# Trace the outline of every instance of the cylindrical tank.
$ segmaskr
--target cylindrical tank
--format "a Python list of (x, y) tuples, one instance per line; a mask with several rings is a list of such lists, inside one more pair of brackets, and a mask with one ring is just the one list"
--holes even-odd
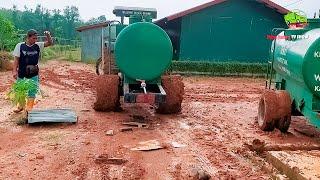
[(134, 80), (143, 80), (150, 81), (160, 77), (167, 69), (170, 65), (172, 60), (173, 47), (170, 39), (166, 32), (156, 25), (152, 23), (145, 22), (133, 23), (135, 24), (130, 25), (121, 31), (117, 38), (115, 46), (115, 55), (116, 63), (120, 70), (125, 76), (130, 78)]
[[(315, 29), (309, 29), (291, 30), (287, 30), (279, 34), (275, 42), (274, 61), (274, 69), (280, 74), (284, 76), (289, 79), (293, 79), (302, 86), (307, 86), (312, 93), (318, 97), (320, 97), (320, 28)], [(289, 36), (293, 39), (289, 40), (284, 39), (285, 36)]]

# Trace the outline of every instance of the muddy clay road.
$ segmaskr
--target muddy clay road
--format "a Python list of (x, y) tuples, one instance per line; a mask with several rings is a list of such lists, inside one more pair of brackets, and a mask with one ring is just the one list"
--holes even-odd
[[(319, 142), (316, 137), (311, 138), (295, 131), (299, 127), (298, 118), (293, 118), (293, 123), (288, 134), (283, 134), (277, 130), (268, 134), (258, 129), (256, 120), (259, 97), (264, 88), (264, 79), (229, 78), (184, 77), (185, 93), (182, 113), (178, 115), (160, 115), (154, 114), (153, 107), (145, 105), (123, 105), (124, 111), (119, 113), (96, 113), (92, 108), (95, 98), (95, 81), (96, 77), (93, 66), (84, 64), (59, 61), (50, 61), (42, 66), (41, 77), (41, 88), (44, 93), (44, 97), (38, 99), (35, 109), (70, 107), (74, 109), (79, 117), (78, 124), (43, 124), (34, 126), (26, 125), (20, 126), (16, 124), (16, 115), (11, 114), (12, 106), (3, 97), (12, 82), (11, 72), (0, 72), (0, 91), (1, 95), (0, 106), (0, 179), (193, 179), (197, 171), (201, 169), (209, 173), (213, 179), (268, 179), (279, 175), (276, 171), (272, 172), (265, 160), (247, 149), (244, 144), (257, 138), (265, 141), (270, 144), (308, 142), (315, 143)], [(131, 148), (136, 146), (140, 141), (157, 140), (167, 148), (148, 152), (131, 151)], [(148, 128), (134, 128), (133, 131), (120, 132), (121, 128), (126, 127), (121, 123), (138, 120), (148, 124)], [(114, 164), (100, 159), (104, 157), (121, 158), (126, 162)], [(187, 146), (180, 148), (174, 148), (170, 145), (173, 141)], [(114, 130), (114, 136), (105, 135), (108, 130)]]

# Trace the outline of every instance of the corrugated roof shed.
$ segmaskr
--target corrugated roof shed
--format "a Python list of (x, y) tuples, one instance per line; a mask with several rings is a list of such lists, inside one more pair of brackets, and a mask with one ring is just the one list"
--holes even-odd
[(106, 22), (104, 22), (96, 24), (82, 26), (76, 29), (77, 31), (81, 32), (85, 30), (96, 29), (96, 28), (107, 27), (109, 23), (107, 20)]
[(109, 22), (110, 21), (106, 21), (101, 23), (83, 26), (76, 29), (79, 33), (81, 38), (81, 45), (82, 49), (81, 50), (81, 60), (86, 62), (91, 61), (95, 61), (101, 57), (102, 48), (103, 44), (102, 43), (103, 33), (104, 29), (108, 26)]

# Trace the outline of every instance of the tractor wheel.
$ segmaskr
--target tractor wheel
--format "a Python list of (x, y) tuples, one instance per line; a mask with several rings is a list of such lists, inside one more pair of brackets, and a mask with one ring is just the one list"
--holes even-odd
[(291, 123), (291, 116), (292, 104), (290, 96), (288, 92), (286, 91), (277, 91), (278, 101), (278, 109), (280, 118), (276, 124), (276, 126), (280, 131), (284, 133), (287, 132)]
[(267, 90), (269, 91), (265, 91), (261, 98), (259, 103), (258, 116), (258, 124), (261, 130), (266, 131), (273, 131), (275, 127), (275, 120), (277, 116), (277, 93), (276, 95), (275, 91)]
[(156, 109), (156, 112), (160, 114), (173, 114), (181, 112), (181, 104), (183, 99), (184, 91), (184, 85), (182, 81), (182, 77), (178, 75), (166, 75), (162, 77), (162, 85), (164, 89), (167, 94), (165, 103), (160, 103)]
[(120, 80), (118, 75), (102, 75), (97, 77), (96, 90), (97, 92), (96, 97), (96, 101), (94, 105), (94, 109), (97, 111), (105, 111), (103, 112), (112, 111), (118, 111), (120, 108), (119, 87)]

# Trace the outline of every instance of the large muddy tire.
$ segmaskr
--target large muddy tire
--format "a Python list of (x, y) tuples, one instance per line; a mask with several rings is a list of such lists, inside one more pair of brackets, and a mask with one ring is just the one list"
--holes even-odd
[(100, 75), (102, 76), (98, 76), (96, 83), (96, 101), (94, 104), (94, 109), (97, 111), (101, 111), (105, 112), (112, 111), (119, 111), (120, 107), (119, 89), (119, 85), (120, 81), (119, 76), (115, 75)]
[(269, 91), (265, 91), (262, 96), (259, 103), (258, 116), (258, 124), (260, 129), (264, 131), (273, 131), (275, 127), (275, 121), (277, 114), (277, 96), (275, 92), (276, 91), (267, 90)]
[(182, 81), (182, 77), (178, 75), (166, 75), (162, 77), (162, 85), (164, 89), (167, 94), (165, 103), (160, 103), (156, 109), (156, 112), (160, 114), (173, 114), (181, 112), (181, 105), (183, 100), (184, 90), (184, 85)]
[(286, 91), (277, 91), (278, 101), (278, 109), (280, 118), (279, 119), (276, 124), (276, 126), (280, 131), (284, 133), (287, 132), (290, 126), (291, 122), (291, 118), (292, 104), (290, 96), (288, 92)]

